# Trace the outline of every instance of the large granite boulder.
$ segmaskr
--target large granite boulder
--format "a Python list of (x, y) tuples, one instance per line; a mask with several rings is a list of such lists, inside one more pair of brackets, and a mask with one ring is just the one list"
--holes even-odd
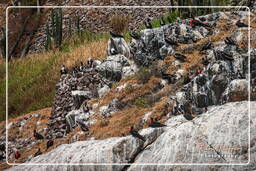
[[(103, 140), (96, 140), (80, 141), (70, 144), (64, 144), (58, 147), (52, 151), (43, 155), (34, 158), (27, 163), (49, 164), (50, 163), (55, 164), (59, 164), (61, 165), (50, 166), (44, 166), (40, 165), (34, 166), (22, 166), (14, 167), (8, 170), (27, 170), (25, 171), (34, 170), (41, 171), (56, 170), (84, 170), (107, 171), (118, 171), (124, 169), (125, 165), (133, 161), (136, 156), (144, 149), (149, 145), (153, 143), (163, 132), (162, 128), (155, 129), (151, 128), (141, 130), (140, 134), (146, 138), (146, 143), (140, 140), (131, 136), (123, 137), (119, 137), (111, 138)], [(66, 168), (60, 164), (71, 164)], [(122, 164), (124, 165), (110, 165), (111, 163)], [(104, 166), (99, 165), (104, 163), (109, 165)], [(99, 164), (97, 165), (91, 165), (93, 164)]]
[[(251, 122), (251, 128), (255, 127), (256, 121), (256, 112), (251, 113), (251, 120), (249, 120), (249, 115), (248, 102), (237, 102), (235, 103), (228, 103), (222, 106), (209, 108), (208, 112), (193, 120), (193, 122), (185, 121), (181, 115), (167, 121), (168, 128), (163, 134), (159, 136), (155, 142), (138, 155), (134, 163), (136, 163), (127, 170), (132, 171), (144, 170), (153, 171), (159, 170), (164, 171), (175, 170), (175, 169), (188, 171), (189, 170), (206, 170), (204, 171), (213, 170), (221, 170), (226, 171), (238, 168), (238, 170), (252, 170), (256, 169), (256, 161), (255, 157), (256, 149), (255, 143), (252, 143), (256, 139), (254, 138), (249, 139), (248, 131), (249, 129), (249, 122)], [(225, 166), (214, 166), (206, 165), (202, 166), (188, 165), (191, 164), (197, 164), (207, 164), (211, 163), (213, 165), (219, 163), (224, 164), (243, 164), (243, 166), (234, 166), (229, 167)], [(251, 163), (247, 166), (248, 158), (248, 143), (250, 140), (252, 144), (250, 145), (251, 151)], [(150, 164), (150, 165), (137, 166), (137, 163)], [(251, 131), (251, 137), (255, 137), (256, 133)], [(251, 110), (255, 110), (256, 108), (251, 106)], [(185, 166), (180, 166), (183, 164), (188, 164)], [(256, 104), (254, 101), (251, 105)], [(162, 164), (169, 164), (171, 165), (161, 165)], [(176, 164), (172, 167), (171, 164)]]
[(238, 79), (231, 81), (223, 94), (224, 97), (222, 97), (225, 102), (229, 102), (242, 101), (247, 101), (248, 99), (248, 81), (245, 79)]

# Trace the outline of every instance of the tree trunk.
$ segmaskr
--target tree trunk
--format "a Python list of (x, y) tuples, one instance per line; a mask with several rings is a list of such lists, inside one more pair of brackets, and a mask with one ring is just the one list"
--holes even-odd
[(9, 57), (11, 57), (15, 51), (22, 37), (25, 30), (27, 24), (30, 17), (31, 16), (29, 16), (25, 19), (24, 24), (20, 33), (18, 36), (18, 37), (11, 51), (10, 52)]
[(26, 41), (22, 52), (20, 58), (22, 58), (27, 55), (27, 54), (29, 50), (30, 45), (30, 41), (33, 39), (34, 35), (32, 32), (29, 36), (29, 37)]

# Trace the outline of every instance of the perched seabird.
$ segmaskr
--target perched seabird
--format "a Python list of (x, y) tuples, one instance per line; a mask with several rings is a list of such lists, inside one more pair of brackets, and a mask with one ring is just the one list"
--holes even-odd
[(140, 35), (136, 32), (135, 31), (131, 31), (129, 34), (133, 39), (138, 40), (140, 39)]
[(214, 49), (213, 52), (214, 55), (216, 60), (221, 60), (222, 58), (220, 54), (220, 51)]
[(232, 55), (232, 54), (227, 53), (223, 51), (220, 51), (220, 54), (222, 58), (229, 60), (234, 60), (233, 56)]
[(125, 38), (121, 35), (110, 31), (110, 35), (114, 38)]
[(161, 124), (161, 123), (156, 121), (152, 118), (151, 117), (149, 127), (155, 128), (159, 127), (163, 127), (167, 125)]
[(4, 160), (5, 158), (3, 153), (1, 154), (0, 155), (0, 160)]
[(206, 18), (204, 17), (199, 17), (199, 20), (203, 22), (207, 21), (206, 20)]
[(79, 70), (77, 66), (73, 66), (75, 67), (72, 67), (72, 71), (74, 75), (75, 74), (79, 72)]
[(190, 114), (183, 114), (184, 118), (189, 121), (194, 119), (194, 117)]
[(83, 62), (80, 62), (79, 71), (82, 72), (84, 68), (84, 66)]
[(65, 65), (62, 65), (61, 70), (60, 71), (61, 75), (66, 74), (68, 73), (66, 68)]
[(49, 139), (51, 140), (48, 140), (46, 146), (47, 146), (46, 149), (51, 148), (49, 147), (53, 146), (54, 142), (53, 139)]
[(205, 67), (206, 66), (210, 63), (207, 57), (203, 57), (202, 59), (202, 63)]
[(203, 46), (201, 50), (201, 51), (205, 50), (210, 49), (212, 45), (212, 41), (210, 40), (206, 42)]
[(87, 61), (87, 64), (91, 69), (94, 61), (92, 58), (91, 59), (90, 57)]
[(19, 152), (17, 150), (15, 153), (15, 158), (17, 161), (20, 157), (21, 156)]
[(201, 22), (200, 21), (193, 18), (193, 19), (190, 20), (189, 23), (192, 27), (197, 26), (210, 27), (210, 26)]
[(161, 17), (160, 21), (160, 25), (163, 26), (165, 25), (165, 22), (163, 17)]
[(0, 151), (5, 151), (6, 149), (5, 144), (1, 144), (0, 147)]
[(248, 25), (244, 23), (239, 20), (236, 22), (236, 26), (241, 27), (248, 27)]
[[(79, 120), (77, 122), (80, 126), (81, 130), (85, 132), (90, 130), (89, 129), (89, 128), (83, 121)], [(88, 110), (89, 112), (89, 109)]]
[(175, 53), (174, 56), (175, 58), (180, 60), (184, 62), (185, 62), (187, 57), (181, 54), (177, 53)]
[(42, 154), (40, 147), (38, 150), (34, 155), (34, 157), (38, 156)]
[(139, 131), (134, 130), (133, 126), (131, 126), (130, 129), (129, 133), (134, 137), (142, 140), (143, 141), (145, 141), (145, 138), (141, 135), (137, 132)]
[(118, 53), (116, 45), (113, 39), (111, 38), (110, 37), (111, 46), (112, 44), (110, 51), (110, 55), (117, 55)]
[(172, 39), (166, 38), (165, 37), (165, 42), (169, 44), (170, 45), (178, 45), (177, 42)]
[(151, 23), (151, 20), (149, 18), (145, 21), (144, 22), (144, 23), (147, 29), (152, 29), (153, 27)]
[(45, 138), (40, 134), (35, 131), (37, 130), (34, 130), (34, 136), (36, 140), (40, 140)]
[(224, 40), (227, 45), (236, 45), (236, 42), (230, 37), (226, 37), (225, 40)]

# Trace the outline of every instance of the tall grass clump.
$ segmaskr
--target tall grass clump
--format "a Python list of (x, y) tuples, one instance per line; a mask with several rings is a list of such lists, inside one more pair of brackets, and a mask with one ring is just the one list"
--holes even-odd
[(114, 32), (119, 34), (127, 32), (128, 28), (128, 24), (130, 20), (130, 17), (126, 15), (114, 14), (110, 19), (110, 25), (112, 29)]

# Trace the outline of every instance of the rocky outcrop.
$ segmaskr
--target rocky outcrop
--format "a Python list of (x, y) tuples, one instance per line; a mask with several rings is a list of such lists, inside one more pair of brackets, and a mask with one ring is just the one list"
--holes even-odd
[(122, 77), (123, 73), (123, 68), (126, 66), (130, 66), (130, 64), (128, 60), (125, 56), (121, 55), (111, 55), (113, 56), (108, 56), (101, 64), (98, 68), (97, 70), (106, 78), (111, 81), (120, 81)]
[[(96, 165), (92, 166), (80, 165), (79, 166), (71, 165), (67, 167), (63, 166), (20, 166), (14, 167), (8, 170), (45, 170), (49, 169), (58, 170), (115, 170), (159, 170), (163, 171), (177, 168), (177, 166), (171, 166), (171, 164), (210, 163), (213, 164), (221, 163), (232, 164), (246, 164), (243, 166), (214, 166), (222, 170), (229, 170), (238, 168), (241, 170), (251, 170), (255, 169), (255, 160), (256, 148), (255, 143), (251, 143), (251, 163), (247, 166), (248, 158), (248, 141), (253, 142), (256, 136), (255, 132), (251, 130), (251, 138), (249, 141), (249, 123), (253, 129), (256, 123), (256, 103), (251, 101), (251, 120), (249, 120), (248, 109), (248, 102), (234, 102), (219, 106), (213, 106), (209, 108), (208, 112), (204, 113), (193, 120), (193, 122), (185, 120), (182, 115), (176, 116), (169, 119), (166, 123), (168, 127), (153, 129), (151, 128), (143, 129), (140, 133), (145, 136), (147, 141), (143, 144), (141, 141), (130, 136), (117, 138), (111, 138), (103, 140), (97, 140), (81, 141), (70, 144), (64, 144), (53, 150), (45, 154), (32, 159), (29, 163), (42, 163), (47, 164), (52, 163), (87, 164), (92, 163), (96, 164), (105, 163), (118, 163), (124, 165), (114, 165), (102, 166)], [(179, 166), (180, 169), (187, 170), (211, 170), (213, 166), (198, 166), (188, 165), (186, 166)], [(131, 163), (131, 166), (123, 166), (128, 163)], [(136, 164), (152, 164), (141, 166)], [(160, 164), (170, 164), (164, 166)]]
[(175, 44), (181, 43), (182, 44), (188, 44), (196, 42), (198, 40), (203, 38), (207, 36), (209, 32), (205, 27), (197, 27), (193, 28), (189, 25), (182, 23), (175, 22), (158, 28), (141, 30), (140, 35), (140, 39), (136, 40), (133, 40), (131, 44), (130, 43), (131, 52), (133, 55), (134, 59), (139, 65), (148, 66), (154, 61), (158, 59), (163, 59), (167, 56), (173, 55), (175, 51)]
[[(88, 68), (88, 66), (84, 66), (83, 70), (73, 68), (73, 71), (70, 72), (61, 76), (60, 81), (56, 86), (56, 93), (54, 103), (50, 120), (48, 124), (49, 128), (47, 134), (47, 138), (51, 138), (62, 137), (66, 134), (67, 126), (66, 115), (71, 111), (80, 109), (81, 106), (84, 101), (92, 98), (93, 97), (99, 97), (98, 91), (105, 86), (110, 86), (108, 81), (104, 78), (93, 68)], [(85, 106), (86, 108), (86, 103)]]
[[(225, 41), (221, 42), (211, 45), (211, 49), (206, 50), (204, 59), (202, 61), (204, 67), (197, 67), (197, 69), (190, 71), (190, 78), (192, 78), (190, 82), (184, 85), (180, 92), (177, 93), (174, 102), (178, 103), (179, 108), (183, 110), (185, 113), (191, 110), (195, 113), (199, 114), (203, 112), (205, 107), (212, 105), (219, 105), (223, 104), (227, 102), (248, 100), (249, 96), (248, 86), (249, 82), (248, 73), (248, 58), (249, 54), (235, 44), (227, 44)], [(240, 29), (232, 31), (231, 38), (234, 42), (238, 42), (242, 40), (247, 40), (246, 35), (242, 34)], [(251, 67), (251, 80), (255, 80), (256, 76), (254, 73), (254, 69), (255, 68)], [(228, 17), (228, 15), (221, 13), (216, 13), (219, 19)], [(254, 65), (254, 47), (251, 53), (251, 66)], [(180, 94), (182, 94), (184, 99), (188, 99), (184, 102), (179, 102), (178, 98), (180, 98)], [(255, 99), (255, 94), (253, 90), (251, 94), (252, 99)], [(189, 104), (191, 104), (191, 109), (184, 109)], [(246, 16), (245, 12), (240, 12), (240, 16)], [(208, 21), (210, 16), (215, 16), (213, 14), (208, 17)], [(174, 115), (177, 111), (173, 111)], [(252, 85), (254, 90), (254, 85)]]
[[(109, 39), (108, 48), (109, 56), (96, 67), (95, 67), (71, 74), (63, 75), (58, 85), (55, 102), (53, 110), (52, 119), (49, 123), (49, 135), (56, 135), (56, 130), (60, 130), (57, 137), (64, 136), (67, 122), (66, 116), (70, 111), (78, 109), (81, 105), (83, 100), (101, 96), (111, 87), (111, 83), (119, 81), (124, 77), (134, 74), (138, 69), (138, 67), (150, 66), (153, 61), (164, 59), (167, 56), (174, 56), (175, 60), (172, 65), (177, 66), (181, 65), (182, 61), (175, 52), (176, 43), (181, 44), (191, 44), (212, 34), (218, 33), (218, 27), (215, 32), (211, 32), (212, 28), (208, 25), (214, 25), (222, 19), (228, 19), (233, 20), (231, 13), (218, 12), (204, 16), (207, 26), (192, 26), (185, 20), (176, 22), (157, 28), (140, 30), (139, 38), (133, 38), (128, 47), (122, 37), (116, 37), (116, 35)], [(178, 69), (174, 75), (175, 79), (174, 83), (179, 81), (185, 84), (178, 95), (187, 100), (177, 103), (181, 112), (195, 113), (199, 114), (203, 112), (207, 106), (224, 104), (231, 101), (240, 101), (248, 99), (248, 95), (246, 83), (248, 83), (248, 54), (236, 44), (228, 44), (223, 40), (219, 42), (212, 44), (210, 49), (208, 49), (203, 52), (207, 61), (200, 69), (200, 73), (191, 70), (189, 81), (184, 82), (185, 73), (183, 69)], [(245, 39), (246, 34), (243, 34), (240, 29), (236, 29), (231, 33), (231, 38), (235, 43)], [(70, 91), (86, 91), (91, 93), (90, 97), (72, 96)], [(104, 116), (108, 116), (110, 112), (107, 106), (101, 110)], [(238, 14), (244, 19), (248, 14), (242, 11)], [(252, 68), (251, 81), (256, 77)], [(87, 112), (80, 111), (87, 116)], [(254, 65), (253, 59), (250, 65)], [(73, 111), (74, 115), (79, 112)], [(170, 112), (176, 114), (175, 110)], [(253, 50), (250, 54), (254, 54)]]
[(130, 50), (124, 39), (125, 38), (119, 37), (111, 37), (108, 42), (108, 48), (107, 50), (108, 56), (113, 55), (119, 54), (123, 55), (128, 58), (130, 57)]
[[(76, 163), (76, 165), (81, 164), (90, 163), (99, 164), (104, 163), (108, 164), (115, 163), (120, 163), (124, 165), (117, 166), (119, 165), (111, 166), (102, 166), (97, 167), (93, 166), (70, 166), (70, 170), (77, 170), (78, 168), (84, 170), (112, 170), (121, 170), (126, 166), (123, 164), (127, 164), (133, 161), (136, 156), (144, 149), (155, 141), (158, 136), (160, 136), (163, 131), (163, 128), (155, 129), (149, 128), (140, 132), (148, 141), (144, 142), (131, 136), (115, 138), (111, 138), (104, 140), (98, 140), (80, 141), (70, 144), (64, 144), (59, 147), (52, 152), (48, 153), (43, 156), (36, 157), (29, 162), (34, 163)], [(53, 168), (52, 166), (44, 167), (44, 168), (40, 166), (31, 168), (26, 166), (21, 168), (16, 167), (12, 168), (15, 170), (18, 169), (31, 170), (29, 169), (44, 170), (52, 169), (54, 170), (63, 169), (63, 166), (56, 166)], [(58, 153), (61, 154), (64, 154), (60, 156), (53, 156)]]

